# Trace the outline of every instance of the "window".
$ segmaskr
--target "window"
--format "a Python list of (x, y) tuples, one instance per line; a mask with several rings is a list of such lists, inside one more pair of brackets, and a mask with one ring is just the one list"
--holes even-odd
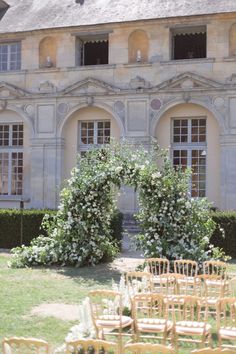
[(206, 45), (207, 41), (206, 30), (206, 26), (199, 26), (197, 27), (177, 28), (172, 30), (172, 59), (174, 60), (187, 59), (206, 58)]
[(23, 195), (23, 124), (0, 124), (0, 195)]
[(103, 145), (104, 144), (108, 144), (110, 141), (111, 132), (110, 121), (104, 121), (106, 120), (102, 121), (85, 121), (79, 122), (79, 149), (82, 155), (84, 155), (86, 151), (87, 151), (94, 147), (95, 146)]
[(0, 71), (20, 70), (21, 68), (21, 45), (20, 41), (15, 43), (8, 43), (0, 44)]
[(192, 169), (191, 188), (191, 197), (205, 197), (206, 193), (206, 122), (206, 118), (202, 117), (192, 118), (173, 118), (172, 125), (172, 150), (173, 164), (176, 168), (180, 166), (183, 169), (189, 167)]
[(106, 35), (86, 36), (82, 36), (79, 38), (77, 38), (77, 42), (76, 65), (80, 65), (84, 66), (89, 65), (97, 65), (108, 64), (108, 53), (109, 49), (108, 40), (108, 34), (104, 34)]

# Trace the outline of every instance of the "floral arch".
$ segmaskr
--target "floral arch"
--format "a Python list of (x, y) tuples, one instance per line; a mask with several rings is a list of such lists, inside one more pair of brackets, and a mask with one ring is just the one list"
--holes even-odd
[(108, 257), (114, 257), (118, 251), (117, 246), (111, 236), (111, 218), (116, 205), (114, 194), (114, 186), (120, 187), (122, 183), (138, 189), (140, 210), (137, 215), (143, 233), (137, 236), (137, 246), (144, 251), (144, 256), (155, 257), (166, 257), (170, 259), (187, 258), (195, 259), (199, 261), (222, 255), (219, 251), (210, 245), (210, 238), (216, 226), (209, 215), (208, 203), (204, 200), (191, 199), (188, 195), (188, 186), (189, 172), (183, 172), (174, 170), (165, 155), (158, 147), (154, 141), (149, 151), (140, 146), (136, 146), (126, 143), (109, 145), (97, 150), (90, 151), (85, 158), (79, 158), (78, 166), (73, 169), (66, 188), (62, 189), (60, 204), (56, 216), (51, 220), (47, 215), (42, 223), (47, 232), (47, 237), (40, 236), (32, 241), (31, 246), (27, 247), (23, 246), (14, 250), (15, 256), (13, 260), (13, 265), (20, 266), (43, 264), (56, 264), (80, 266), (89, 264), (93, 265)]

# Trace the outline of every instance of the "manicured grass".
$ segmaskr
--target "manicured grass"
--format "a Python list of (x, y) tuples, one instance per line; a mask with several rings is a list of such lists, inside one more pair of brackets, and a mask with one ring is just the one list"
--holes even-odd
[[(67, 333), (71, 326), (79, 322), (77, 321), (73, 322), (60, 320), (53, 317), (46, 317), (32, 316), (31, 309), (36, 306), (43, 303), (55, 303), (78, 304), (85, 298), (89, 290), (99, 288), (110, 288), (112, 279), (119, 282), (120, 273), (111, 268), (108, 264), (99, 265), (93, 268), (87, 267), (78, 269), (72, 268), (58, 268), (54, 267), (48, 268), (20, 269), (14, 269), (8, 268), (7, 264), (10, 256), (0, 255), (0, 279), (1, 283), (0, 296), (0, 312), (1, 316), (0, 325), (0, 340), (5, 336), (10, 336), (14, 335), (21, 336), (34, 336), (45, 339), (54, 347), (62, 344)], [(236, 262), (230, 261), (230, 273), (236, 273)], [(185, 354), (191, 351), (182, 349), (178, 353)]]
[(110, 287), (112, 278), (117, 281), (121, 275), (117, 272), (109, 269), (109, 265), (100, 265), (95, 268), (84, 268), (80, 269), (64, 268), (56, 268), (16, 269), (11, 269), (6, 266), (10, 257), (0, 255), (0, 279), (1, 283), (0, 298), (0, 312), (1, 316), (0, 325), (0, 340), (5, 336), (10, 336), (14, 335), (21, 336), (35, 336), (49, 341), (54, 347), (63, 343), (65, 337), (72, 325), (78, 323), (78, 321), (73, 322), (60, 320), (53, 317), (41, 317), (31, 315), (31, 309), (36, 306), (43, 303), (52, 303), (79, 304), (86, 296), (89, 290), (103, 287)]

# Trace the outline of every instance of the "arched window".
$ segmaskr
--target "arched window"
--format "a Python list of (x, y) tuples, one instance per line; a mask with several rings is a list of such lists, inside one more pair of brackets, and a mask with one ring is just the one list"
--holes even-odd
[(149, 43), (148, 38), (148, 37), (145, 31), (141, 30), (136, 30), (130, 34), (128, 42), (129, 58), (129, 63), (142, 62), (148, 62)]
[(56, 53), (57, 49), (56, 40), (52, 37), (46, 37), (42, 39), (39, 45), (39, 66), (40, 68), (44, 68), (48, 67), (48, 68), (52, 67), (56, 67)]

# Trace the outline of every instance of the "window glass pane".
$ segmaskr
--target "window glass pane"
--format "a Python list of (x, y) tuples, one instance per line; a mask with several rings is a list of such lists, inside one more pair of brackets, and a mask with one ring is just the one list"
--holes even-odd
[(173, 142), (176, 143), (188, 142), (188, 120), (186, 119), (174, 119), (173, 130)]
[(0, 194), (3, 195), (7, 195), (8, 193), (8, 168), (9, 158), (9, 154), (7, 153), (0, 152)]

